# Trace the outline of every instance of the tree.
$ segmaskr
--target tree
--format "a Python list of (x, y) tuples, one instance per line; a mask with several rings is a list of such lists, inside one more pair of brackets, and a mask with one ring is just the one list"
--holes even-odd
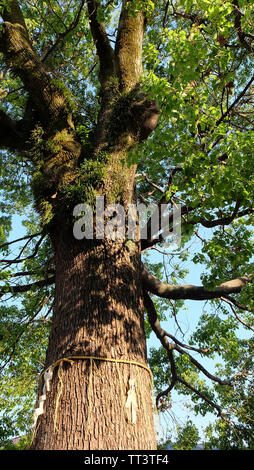
[(165, 442), (163, 446), (162, 444), (162, 449), (167, 449), (169, 445), (173, 450), (194, 450), (198, 444), (199, 435), (198, 432), (197, 428), (194, 426), (190, 420), (187, 420), (186, 424), (183, 426), (177, 426), (177, 440), (172, 443), (172, 441)]
[[(253, 38), (253, 7), (246, 1), (143, 1), (26, 1), (6, 0), (0, 2), (2, 21), (0, 39), (2, 78), (0, 122), (2, 219), (1, 233), (1, 297), (3, 301), (17, 299), (18, 304), (3, 303), (0, 322), (2, 379), (6, 424), (31, 406), (35, 378), (39, 373), (37, 407), (44, 410), (37, 417), (31, 449), (156, 449), (151, 392), (151, 375), (147, 366), (146, 335), (154, 331), (163, 348), (152, 352), (150, 362), (158, 392), (155, 404), (162, 412), (173, 388), (191, 396), (197, 412), (215, 411), (225, 423), (232, 424), (232, 403), (236, 391), (244, 395), (249, 384), (251, 343), (248, 334), (253, 331), (252, 238), (253, 212)], [(215, 310), (203, 313), (189, 344), (163, 329), (160, 322), (165, 316), (165, 304), (170, 305), (174, 320), (187, 299), (208, 302)], [(128, 238), (130, 211), (138, 203), (158, 205), (159, 224), (154, 234), (153, 213), (143, 227)], [(164, 236), (173, 225), (176, 204), (181, 206), (181, 246), (169, 252), (164, 247)], [(179, 284), (185, 273), (179, 262), (203, 264), (202, 286)], [(29, 213), (25, 225), (28, 233), (14, 241), (8, 241), (13, 213), (24, 214), (25, 209)], [(165, 279), (161, 265), (153, 266), (145, 254), (152, 250), (167, 253), (174, 271)], [(197, 354), (215, 359), (218, 354), (224, 363), (213, 374), (196, 359)], [(194, 256), (190, 246), (196, 238), (201, 244)], [(97, 224), (82, 217), (89, 208)], [(248, 331), (244, 338), (236, 336), (240, 326)], [(200, 372), (215, 385), (210, 386), (199, 377)], [(84, 219), (86, 229), (92, 236), (84, 237)], [(246, 366), (242, 364), (242, 355), (246, 353)]]

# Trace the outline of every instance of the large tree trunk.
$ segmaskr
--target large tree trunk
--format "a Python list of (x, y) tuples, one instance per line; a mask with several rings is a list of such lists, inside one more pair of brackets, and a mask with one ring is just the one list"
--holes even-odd
[[(51, 385), (44, 407), (44, 414), (38, 418), (37, 429), (31, 449), (156, 449), (151, 394), (151, 378), (148, 370), (138, 365), (122, 362), (106, 362), (98, 358), (106, 358), (147, 364), (140, 271), (140, 254), (135, 242), (103, 240), (79, 241), (74, 238), (72, 233), (68, 235), (60, 231), (54, 235), (56, 273), (56, 283), (54, 312), (46, 362), (46, 368), (61, 358), (71, 356), (89, 356), (98, 359), (75, 359), (72, 363), (64, 362), (55, 368)], [(135, 379), (135, 390), (137, 401), (137, 416), (135, 424), (129, 409), (125, 407), (129, 388), (129, 379)]]
[[(122, 4), (115, 51), (111, 48), (104, 25), (97, 22), (97, 2), (87, 1), (91, 29), (100, 61), (99, 79), (101, 86), (100, 94), (101, 102), (97, 125), (92, 137), (93, 150), (84, 148), (82, 152), (75, 133), (70, 126), (70, 118), (64, 126), (56, 121), (56, 134), (52, 131), (50, 136), (57, 152), (45, 154), (35, 190), (35, 197), (39, 211), (44, 197), (44, 208), (50, 207), (53, 218), (50, 230), (51, 238), (55, 253), (56, 281), (54, 311), (46, 361), (46, 369), (61, 358), (76, 357), (72, 362), (62, 361), (55, 367), (50, 387), (44, 405), (44, 413), (39, 416), (31, 449), (156, 449), (152, 403), (151, 376), (147, 368), (146, 345), (144, 326), (141, 278), (140, 243), (126, 239), (125, 233), (122, 240), (75, 240), (72, 231), (72, 211), (75, 204), (86, 202), (94, 208), (96, 196), (104, 196), (105, 206), (114, 203), (121, 204), (127, 216), (128, 204), (135, 202), (134, 178), (136, 168), (124, 164), (127, 150), (145, 138), (153, 131), (158, 119), (158, 107), (143, 94), (139, 93), (139, 82), (142, 69), (142, 46), (144, 19), (141, 11), (134, 17), (129, 14), (126, 0)], [(84, 201), (66, 198), (76, 181), (83, 186)], [(136, 404), (136, 410), (127, 406), (131, 396)], [(44, 390), (41, 382), (39, 394)], [(78, 166), (83, 160), (85, 167)]]

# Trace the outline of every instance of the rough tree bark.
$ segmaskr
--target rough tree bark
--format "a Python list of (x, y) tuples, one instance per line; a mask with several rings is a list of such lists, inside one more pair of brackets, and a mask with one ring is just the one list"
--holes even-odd
[[(146, 365), (146, 346), (144, 330), (140, 270), (140, 257), (137, 249), (128, 247), (125, 242), (112, 242), (103, 240), (96, 243), (75, 241), (71, 232), (65, 239), (60, 232), (55, 234), (56, 278), (55, 301), (53, 321), (47, 354), (46, 368), (62, 357), (85, 355), (98, 358), (105, 358), (132, 361)], [(150, 376), (147, 370), (133, 364), (80, 359), (71, 364), (67, 362), (55, 369), (51, 390), (47, 398), (44, 414), (41, 418), (36, 436), (32, 445), (32, 449), (153, 449), (155, 445)], [(138, 404), (137, 413), (137, 421), (134, 425), (127, 409), (126, 404), (130, 378), (135, 379), (135, 387)]]
[[(44, 407), (44, 414), (38, 417), (31, 449), (156, 449), (151, 392), (151, 379), (147, 366), (144, 320), (143, 289), (165, 298), (211, 298), (239, 291), (248, 279), (244, 278), (220, 285), (213, 294), (201, 287), (189, 286), (171, 286), (161, 283), (144, 270), (141, 260), (141, 240), (118, 239), (76, 240), (73, 235), (73, 208), (76, 203), (90, 202), (94, 208), (96, 196), (104, 197), (105, 203), (117, 203), (123, 205), (127, 217), (127, 204), (135, 202), (135, 166), (122, 165), (128, 150), (142, 140), (146, 139), (156, 126), (159, 115), (158, 105), (143, 94), (140, 88), (140, 76), (142, 72), (142, 45), (144, 29), (144, 16), (141, 10), (135, 17), (129, 14), (127, 1), (123, 0), (114, 51), (111, 46), (103, 24), (97, 21), (97, 2), (89, 0), (81, 2), (81, 9), (86, 6), (93, 38), (100, 64), (99, 79), (101, 87), (98, 121), (89, 146), (82, 146), (76, 131), (72, 112), (63, 92), (53, 83), (44, 63), (33, 48), (18, 0), (9, 0), (7, 9), (0, 3), (3, 21), (0, 37), (0, 50), (14, 74), (20, 77), (28, 94), (28, 99), (23, 119), (15, 121), (0, 111), (0, 146), (14, 152), (26, 152), (35, 169), (33, 184), (35, 204), (45, 223), (43, 235), (48, 234), (53, 245), (55, 264), (55, 276), (45, 280), (46, 284), (55, 281), (55, 294), (53, 318), (46, 359), (45, 369), (57, 362)], [(131, 379), (135, 379), (134, 385), (137, 402), (136, 422), (126, 404)], [(83, 201), (75, 193), (76, 180), (83, 183)], [(33, 139), (38, 129), (44, 138), (39, 150)], [(156, 315), (152, 315), (157, 335), (165, 342), (164, 334), (157, 324)], [(171, 349), (169, 354), (174, 382), (181, 379), (175, 375)], [(14, 286), (13, 292), (28, 290), (30, 286)], [(87, 357), (60, 362), (56, 361), (74, 356)], [(80, 172), (84, 162), (90, 170)], [(149, 299), (145, 294), (146, 303), (153, 313)], [(38, 396), (42, 393), (43, 384), (40, 380)], [(147, 240), (145, 247), (155, 242)], [(72, 187), (72, 199), (68, 198)]]

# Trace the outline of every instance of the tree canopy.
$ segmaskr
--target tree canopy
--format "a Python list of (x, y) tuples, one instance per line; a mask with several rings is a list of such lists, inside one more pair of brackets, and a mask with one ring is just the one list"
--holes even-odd
[[(219, 417), (215, 426), (207, 429), (208, 445), (219, 448), (253, 448), (253, 364), (254, 298), (253, 294), (254, 154), (253, 106), (254, 100), (254, 6), (247, 0), (134, 0), (127, 2), (128, 14), (135, 19), (142, 9), (145, 19), (145, 25), (140, 86), (145, 95), (159, 103), (160, 112), (158, 125), (148, 139), (139, 142), (128, 151), (127, 165), (137, 164), (136, 185), (139, 202), (149, 205), (167, 203), (171, 209), (177, 204), (181, 205), (181, 247), (166, 248), (162, 236), (155, 239), (150, 236), (142, 240), (144, 300), (147, 317), (147, 337), (155, 334), (161, 343), (161, 348), (151, 348), (148, 360), (153, 373), (159, 413), (167, 414), (173, 405), (170, 394), (173, 389), (191, 398), (194, 412), (205, 416), (209, 411)], [(42, 146), (58, 146), (60, 141), (45, 138), (42, 127), (36, 117), (37, 112), (47, 120), (57, 119), (70, 109), (81, 144), (88, 147), (97, 122), (101, 98), (100, 87), (109, 64), (102, 62), (105, 52), (120, 46), (117, 37), (122, 2), (115, 0), (92, 2), (68, 0), (31, 0), (15, 2), (0, 1), (1, 24), (0, 29), (0, 221), (0, 282), (0, 333), (1, 405), (0, 444), (4, 447), (11, 436), (27, 434), (30, 429), (38, 377), (43, 367), (50, 326), (54, 292), (54, 261), (47, 228), (52, 218), (51, 200), (36, 201), (34, 187), (44, 190), (39, 171)], [(179, 319), (187, 300), (194, 300), (200, 313), (196, 328), (189, 332), (184, 332)], [(86, 191), (87, 195), (93, 193), (101, 166), (88, 160), (83, 165), (83, 172), (89, 175)], [(77, 183), (65, 187), (71, 203), (84, 197), (82, 184)], [(24, 234), (10, 241), (13, 221), (18, 214), (23, 220)], [(123, 108), (112, 132), (117, 132), (128, 109), (128, 90), (122, 93)], [(201, 285), (185, 285), (185, 278), (195, 277), (196, 270), (201, 271)], [(191, 428), (189, 421), (176, 448), (182, 448)], [(49, 82), (53, 90), (54, 101), (50, 101), (46, 91)], [(21, 30), (26, 54), (19, 49), (21, 40), (18, 35)], [(210, 358), (208, 369), (201, 361)], [(207, 301), (202, 310), (199, 301)]]

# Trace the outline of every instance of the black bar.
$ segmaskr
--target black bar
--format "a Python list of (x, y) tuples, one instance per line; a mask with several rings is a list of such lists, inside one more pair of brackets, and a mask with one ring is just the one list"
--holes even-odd
[(253, 458), (254, 450), (244, 451), (239, 451), (235, 450), (229, 451), (206, 451), (202, 450), (182, 451), (167, 450), (151, 451), (113, 451), (85, 451), (47, 451), (11, 450), (5, 450), (2, 454), (2, 460), (11, 464), (16, 461), (19, 465), (32, 463), (39, 465), (46, 463), (49, 464), (53, 463), (59, 465), (64, 465), (75, 464), (75, 468), (82, 468), (85, 470), (87, 465), (97, 466), (100, 465), (106, 465), (109, 469), (113, 468), (118, 469), (126, 465), (142, 466), (143, 468), (150, 465), (156, 468), (169, 468), (176, 464), (202, 464), (211, 467), (215, 464), (221, 464), (224, 462), (228, 465), (236, 465), (238, 461), (243, 465), (248, 465), (249, 458)]

